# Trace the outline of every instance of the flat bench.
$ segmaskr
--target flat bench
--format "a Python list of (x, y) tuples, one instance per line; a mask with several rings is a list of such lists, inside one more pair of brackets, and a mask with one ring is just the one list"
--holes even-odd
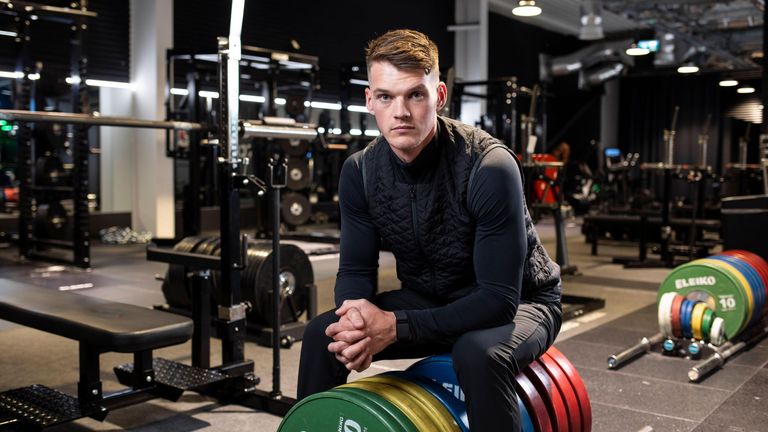
[[(86, 416), (103, 420), (110, 407), (125, 406), (128, 399), (137, 400), (143, 397), (147, 400), (157, 396), (141, 394), (155, 386), (155, 370), (158, 359), (152, 359), (152, 350), (187, 342), (193, 335), (193, 322), (189, 318), (151, 309), (68, 292), (62, 292), (23, 284), (0, 278), (0, 319), (78, 341), (80, 373), (77, 398), (40, 385), (0, 392), (0, 431), (5, 423), (15, 430), (38, 430)], [(134, 353), (134, 363), (130, 365), (131, 389), (106, 396), (102, 395), (100, 376), (99, 355), (106, 352)]]

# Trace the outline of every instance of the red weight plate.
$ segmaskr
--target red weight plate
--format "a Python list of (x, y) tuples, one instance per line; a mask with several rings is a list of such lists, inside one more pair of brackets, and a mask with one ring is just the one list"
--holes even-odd
[(592, 418), (591, 406), (588, 393), (583, 381), (573, 365), (570, 362), (557, 348), (551, 346), (546, 353), (561, 367), (568, 378), (572, 386), (574, 391), (578, 397), (581, 414), (584, 426), (581, 432), (591, 432)]
[(676, 295), (672, 302), (671, 313), (671, 322), (673, 334), (676, 337), (682, 337), (682, 329), (680, 319), (680, 310), (684, 297), (679, 295)]
[(550, 418), (555, 428), (555, 432), (569, 432), (568, 415), (566, 405), (556, 385), (546, 371), (540, 364), (534, 361), (523, 371), (534, 385), (545, 403), (550, 414)]
[(554, 382), (566, 404), (566, 408), (568, 413), (568, 418), (569, 428), (571, 432), (576, 432), (581, 431), (582, 427), (580, 410), (577, 397), (567, 377), (555, 361), (545, 353), (537, 361), (547, 372)]
[[(742, 259), (754, 269), (758, 273), (766, 291), (766, 297), (768, 297), (768, 263), (760, 256), (748, 251), (742, 250), (728, 250), (722, 252), (722, 255), (730, 255)], [(764, 310), (768, 310), (768, 300), (766, 303)]]
[(533, 423), (536, 432), (553, 432), (553, 428), (546, 405), (543, 399), (539, 394), (531, 381), (526, 377), (524, 373), (519, 373), (512, 382), (518, 395), (522, 400), (527, 409)]

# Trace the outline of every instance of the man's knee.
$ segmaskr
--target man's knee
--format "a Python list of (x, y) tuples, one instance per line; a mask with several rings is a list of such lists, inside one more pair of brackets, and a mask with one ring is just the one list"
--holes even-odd
[(325, 333), (328, 326), (333, 323), (338, 321), (338, 318), (335, 314), (335, 310), (329, 311), (318, 315), (307, 323), (304, 333), (303, 338), (304, 343), (309, 342), (325, 341), (330, 339)]
[(514, 360), (507, 354), (495, 343), (488, 342), (488, 338), (483, 337), (482, 332), (475, 331), (466, 333), (459, 338), (454, 345), (452, 353), (454, 368), (458, 374), (504, 374), (511, 372), (515, 375), (517, 372)]

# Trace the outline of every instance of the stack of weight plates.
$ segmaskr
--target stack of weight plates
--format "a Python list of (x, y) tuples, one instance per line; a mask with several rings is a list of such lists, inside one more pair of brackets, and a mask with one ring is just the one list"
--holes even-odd
[(739, 250), (730, 250), (717, 255), (683, 264), (672, 271), (662, 283), (658, 293), (659, 323), (662, 333), (670, 337), (694, 338), (719, 344), (736, 336), (748, 327), (761, 321), (766, 312), (768, 292), (768, 263), (756, 254)]

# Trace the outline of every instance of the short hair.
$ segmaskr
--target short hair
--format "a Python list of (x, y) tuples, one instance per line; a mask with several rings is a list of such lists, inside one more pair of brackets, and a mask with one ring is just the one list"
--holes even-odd
[(417, 31), (404, 29), (390, 31), (370, 41), (366, 49), (366, 63), (369, 73), (373, 62), (385, 61), (402, 70), (423, 70), (426, 76), (434, 70), (439, 75), (439, 57), (437, 45), (424, 34)]

